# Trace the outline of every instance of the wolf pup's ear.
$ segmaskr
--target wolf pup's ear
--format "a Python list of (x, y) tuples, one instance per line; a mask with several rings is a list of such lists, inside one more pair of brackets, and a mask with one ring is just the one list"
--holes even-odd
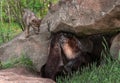
[(41, 23), (42, 19), (38, 19), (38, 22)]
[(38, 20), (34, 19), (33, 18), (32, 23), (37, 23), (37, 21)]

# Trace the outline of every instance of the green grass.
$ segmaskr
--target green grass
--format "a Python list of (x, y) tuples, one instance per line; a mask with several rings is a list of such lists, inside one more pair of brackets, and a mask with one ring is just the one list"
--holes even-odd
[[(0, 45), (11, 40), (17, 35), (21, 32), (23, 31), (21, 30), (19, 25), (15, 23), (10, 23), (12, 24), (6, 23), (0, 23)], [(13, 67), (20, 66), (18, 65), (24, 66), (29, 69), (33, 69), (34, 67), (32, 62), (29, 58), (24, 55), (20, 55), (22, 56), (18, 58), (11, 58), (5, 62), (3, 62), (1, 63), (0, 61), (0, 69), (12, 68)]]
[(32, 70), (33, 69), (34, 69), (33, 63), (30, 58), (24, 55), (20, 56), (22, 57), (16, 58), (12, 58), (6, 61), (7, 62), (2, 62), (1, 65), (2, 65), (2, 69), (12, 68), (18, 66), (23, 66), (27, 68)]
[(70, 76), (66, 76), (65, 78), (60, 77), (57, 79), (57, 83), (120, 83), (120, 62), (118, 61), (110, 61), (109, 59), (109, 63), (102, 65), (98, 67), (97, 67), (93, 65), (91, 69), (89, 67), (85, 68), (83, 68), (82, 73), (78, 71), (74, 73)]
[(20, 26), (19, 25), (15, 23), (10, 23), (12, 24), (8, 23), (0, 23), (0, 45), (3, 43), (7, 42), (14, 38), (14, 36), (15, 36), (21, 32)]

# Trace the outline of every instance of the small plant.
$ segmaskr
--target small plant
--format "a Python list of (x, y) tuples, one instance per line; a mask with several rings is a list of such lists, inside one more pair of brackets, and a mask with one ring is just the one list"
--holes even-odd
[(102, 61), (101, 62), (102, 64), (109, 63), (109, 61), (112, 61), (109, 59), (112, 59), (112, 57), (110, 53), (110, 49), (108, 44), (105, 38), (106, 37), (103, 37), (103, 41), (102, 42), (103, 48), (101, 53)]
[(24, 55), (22, 55), (22, 56), (18, 58), (14, 58), (10, 59), (5, 62), (1, 63), (2, 65), (2, 69), (11, 68), (17, 66), (23, 66), (29, 69), (33, 69), (32, 70), (36, 67), (33, 66), (33, 63), (30, 59), (30, 58)]

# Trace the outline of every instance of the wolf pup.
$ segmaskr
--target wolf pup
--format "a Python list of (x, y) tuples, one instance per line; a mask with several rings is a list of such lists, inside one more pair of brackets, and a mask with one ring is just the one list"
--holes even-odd
[(22, 12), (24, 12), (23, 17), (23, 21), (25, 25), (25, 36), (26, 38), (29, 37), (30, 27), (32, 27), (36, 35), (37, 34), (38, 34), (40, 30), (39, 28), (41, 23), (41, 19), (37, 18), (33, 12), (27, 9), (23, 9), (25, 10)]

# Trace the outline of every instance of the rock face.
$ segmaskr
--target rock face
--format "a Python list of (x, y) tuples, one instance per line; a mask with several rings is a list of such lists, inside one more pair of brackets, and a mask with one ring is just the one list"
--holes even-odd
[(59, 4), (59, 5), (52, 6), (51, 11), (49, 11), (49, 14), (44, 18), (46, 18), (46, 22), (49, 21), (50, 23), (50, 27), (49, 27), (51, 32), (56, 32), (61, 30), (64, 31), (72, 32), (78, 34), (76, 35), (81, 35), (85, 34), (87, 35), (101, 33), (107, 32), (119, 29), (120, 27), (120, 0), (61, 0)]
[(40, 25), (41, 30), (39, 35), (34, 35), (32, 29), (31, 31), (31, 35), (28, 39), (24, 38), (25, 36), (24, 32), (19, 35), (16, 37), (11, 41), (1, 46), (0, 47), (0, 59), (2, 62), (7, 60), (11, 58), (19, 57), (23, 54), (29, 57), (30, 57), (38, 71), (40, 71), (41, 68), (45, 63), (47, 59), (49, 51), (49, 45), (51, 32), (65, 31), (74, 33), (77, 35), (81, 35), (85, 34), (87, 35), (100, 33), (107, 32), (115, 30), (118, 30), (120, 27), (120, 0), (60, 0), (59, 3), (54, 6), (52, 6), (51, 11), (50, 9), (48, 13), (46, 16), (42, 21), (41, 26)]
[(9, 59), (14, 58), (21, 57), (19, 56), (24, 55), (30, 58), (35, 66), (38, 72), (39, 70), (40, 72), (40, 68), (45, 64), (47, 57), (48, 53), (49, 37), (49, 33), (45, 32), (47, 33), (41, 33), (38, 35), (36, 35), (32, 34), (32, 32), (35, 33), (32, 30), (31, 32), (32, 36), (28, 37), (30, 38), (25, 38), (25, 35), (23, 31), (23, 33), (19, 35), (11, 41), (5, 44), (0, 47), (0, 60), (3, 62)]
[(110, 50), (111, 55), (116, 59), (119, 59), (120, 61), (120, 34), (119, 34), (113, 38), (112, 44)]
[(25, 68), (13, 68), (11, 69), (1, 70), (0, 73), (0, 83), (55, 83), (55, 82), (49, 79), (46, 79), (38, 77), (39, 76), (34, 75), (26, 70)]

